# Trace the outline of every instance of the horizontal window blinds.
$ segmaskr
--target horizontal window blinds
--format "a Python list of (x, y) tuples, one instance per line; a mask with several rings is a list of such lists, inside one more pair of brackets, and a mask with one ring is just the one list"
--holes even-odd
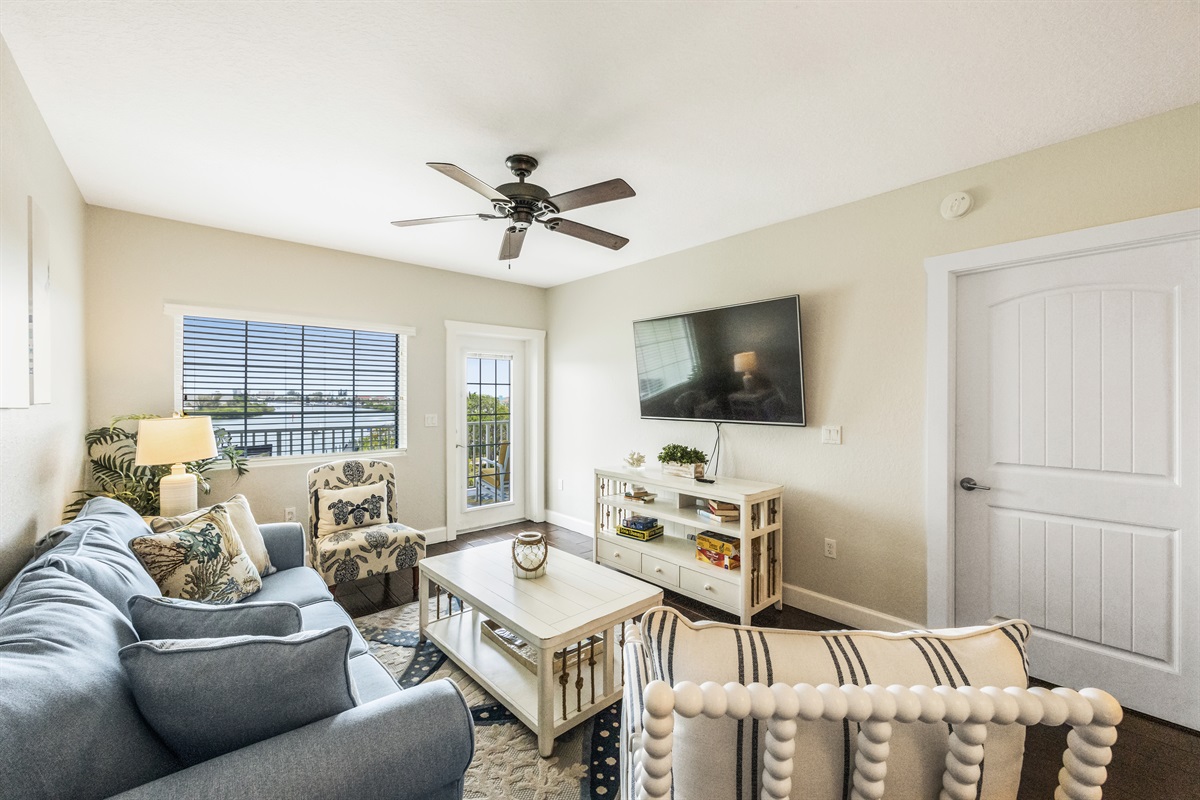
[(302, 455), (402, 448), (406, 447), (406, 337), (399, 334), (292, 324), (184, 316), (182, 328), (182, 409), (189, 415), (208, 415), (251, 457)]

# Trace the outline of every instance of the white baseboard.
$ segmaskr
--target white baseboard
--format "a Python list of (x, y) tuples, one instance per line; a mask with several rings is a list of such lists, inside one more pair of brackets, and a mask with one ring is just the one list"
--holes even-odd
[(875, 610), (790, 584), (785, 583), (783, 587), (783, 599), (785, 604), (838, 622), (856, 628), (866, 630), (880, 630), (894, 632), (926, 628), (924, 624), (903, 619)]
[(447, 529), (444, 525), (436, 528), (426, 529), (423, 532), (426, 538), (426, 544), (433, 544), (447, 541)]
[(590, 537), (594, 535), (593, 522), (583, 520), (569, 516), (560, 512), (548, 510), (546, 514), (549, 523), (556, 525)]

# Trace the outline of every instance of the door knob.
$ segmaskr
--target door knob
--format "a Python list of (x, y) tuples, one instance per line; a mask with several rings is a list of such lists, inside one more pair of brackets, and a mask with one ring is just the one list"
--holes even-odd
[(977, 484), (973, 478), (969, 477), (965, 477), (960, 480), (959, 484), (961, 488), (967, 491), (981, 490), (990, 491), (992, 487)]

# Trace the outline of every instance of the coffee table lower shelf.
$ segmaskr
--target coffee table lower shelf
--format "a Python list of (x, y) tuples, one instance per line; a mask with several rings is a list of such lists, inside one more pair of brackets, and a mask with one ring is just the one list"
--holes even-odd
[[(458, 665), (535, 733), (539, 732), (538, 708), (539, 676), (516, 662), (512, 656), (501, 651), (501, 646), (482, 634), (481, 625), (486, 617), (477, 610), (469, 609), (463, 612), (429, 620), (424, 633)], [(614, 691), (606, 696), (602, 694), (603, 680), (602, 654), (597, 651), (594, 671), (585, 659), (580, 670), (573, 660), (567, 665), (566, 714), (564, 719), (563, 691), (559, 674), (551, 675), (554, 709), (553, 737), (557, 737), (588, 719), (622, 697), (622, 684), (614, 680)], [(592, 702), (593, 671), (596, 687), (596, 700)], [(582, 687), (576, 686), (582, 678)]]

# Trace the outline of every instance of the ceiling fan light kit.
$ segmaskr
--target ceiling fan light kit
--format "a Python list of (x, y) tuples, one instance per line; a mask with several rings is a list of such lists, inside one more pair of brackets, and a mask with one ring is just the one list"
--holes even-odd
[(556, 216), (563, 212), (624, 198), (635, 196), (634, 190), (622, 179), (617, 178), (555, 195), (540, 186), (525, 181), (538, 166), (537, 158), (524, 154), (513, 154), (506, 159), (506, 165), (518, 181), (492, 187), (453, 164), (430, 161), (427, 165), (492, 201), (494, 214), (469, 214), (395, 221), (390, 224), (400, 227), (475, 219), (487, 220), (502, 219), (511, 222), (504, 233), (498, 258), (503, 261), (519, 258), (526, 231), (535, 223), (541, 223), (547, 230), (564, 234), (618, 251), (629, 242), (627, 238)]

